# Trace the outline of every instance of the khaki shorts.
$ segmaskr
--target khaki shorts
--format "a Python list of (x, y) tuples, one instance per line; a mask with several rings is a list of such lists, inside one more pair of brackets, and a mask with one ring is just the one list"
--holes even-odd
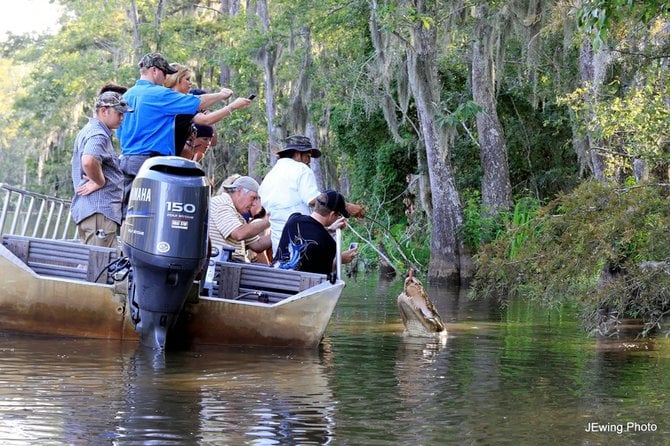
[(115, 248), (117, 248), (117, 236), (118, 224), (112, 220), (109, 219), (102, 214), (96, 213), (81, 221), (78, 226), (78, 235), (82, 243), (91, 245)]

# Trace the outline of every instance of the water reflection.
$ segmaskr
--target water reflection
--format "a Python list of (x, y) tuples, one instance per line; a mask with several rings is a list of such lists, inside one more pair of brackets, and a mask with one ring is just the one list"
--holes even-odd
[[(188, 445), (229, 444), (288, 445), (389, 445), (534, 444), (546, 439), (562, 444), (665, 444), (670, 427), (664, 420), (670, 409), (670, 339), (660, 339), (636, 350), (617, 347), (613, 342), (585, 337), (571, 308), (560, 308), (549, 311), (515, 300), (502, 312), (494, 302), (470, 302), (465, 291), (447, 287), (428, 287), (429, 294), (446, 323), (449, 334), (445, 344), (435, 339), (405, 337), (395, 302), (403, 281), (362, 280), (361, 275), (348, 283), (320, 349), (313, 351), (249, 349), (203, 349), (156, 354), (132, 344), (98, 341), (61, 340), (0, 335), (0, 440), (3, 445), (92, 445), (173, 444)], [(616, 426), (629, 422), (656, 423), (657, 432), (586, 432), (589, 425)]]
[(57, 343), (47, 340), (24, 338), (2, 338), (13, 345), (0, 347), (5, 353), (0, 368), (5, 384), (0, 390), (0, 438), (4, 444), (47, 444), (51, 442), (81, 445), (88, 444), (206, 444), (328, 444), (332, 438), (334, 403), (319, 352), (273, 352), (254, 350), (225, 350), (160, 354), (133, 346), (95, 341)]

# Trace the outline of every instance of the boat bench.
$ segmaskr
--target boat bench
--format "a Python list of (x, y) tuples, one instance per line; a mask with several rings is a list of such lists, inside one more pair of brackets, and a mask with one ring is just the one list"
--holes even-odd
[(275, 303), (328, 280), (326, 275), (292, 270), (283, 270), (264, 265), (250, 263), (216, 262), (212, 293), (213, 297), (237, 300), (270, 303)]
[(2, 244), (27, 265), (36, 273), (41, 275), (73, 279), (92, 282), (104, 283), (113, 284), (112, 278), (105, 269), (111, 262), (117, 259), (116, 249), (83, 244), (77, 241), (56, 240), (13, 235), (2, 235)]

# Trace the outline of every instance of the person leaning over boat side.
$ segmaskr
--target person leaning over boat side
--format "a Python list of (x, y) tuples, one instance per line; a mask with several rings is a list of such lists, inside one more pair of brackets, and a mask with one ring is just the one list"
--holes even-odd
[(260, 235), (270, 226), (268, 213), (264, 218), (253, 220), (247, 223), (242, 214), (248, 213), (259, 200), (258, 191), (259, 185), (253, 178), (246, 176), (241, 176), (230, 183), (224, 182), (216, 196), (210, 200), (208, 232), (212, 246), (230, 245), (236, 248), (232, 256), (232, 261), (246, 262), (250, 261), (247, 254), (248, 249), (258, 252), (262, 252), (272, 244), (269, 235)]
[(179, 114), (195, 114), (200, 109), (205, 109), (217, 102), (228, 99), (234, 92), (226, 87), (219, 92), (196, 96), (178, 92), (163, 86), (166, 76), (176, 71), (160, 53), (147, 53), (139, 63), (140, 79), (124, 94), (124, 98), (136, 112), (128, 115), (118, 131), (118, 135), (121, 145), (121, 168), (124, 174), (124, 198), (123, 215), (125, 216), (128, 200), (133, 181), (144, 161), (150, 157), (164, 155), (175, 155), (175, 147), (173, 125), (175, 116)]
[(207, 125), (193, 124), (193, 130), (192, 134), (186, 142), (179, 156), (198, 162), (202, 160), (211, 146), (215, 143), (216, 135), (214, 127)]
[[(212, 126), (224, 118), (232, 115), (233, 111), (244, 108), (251, 104), (251, 100), (239, 97), (229, 104), (215, 111), (211, 112), (203, 108), (198, 110), (197, 114), (178, 114), (175, 118), (174, 125), (175, 147), (175, 154), (190, 159), (195, 155), (190, 152), (189, 148), (184, 146), (192, 139), (193, 124)], [(187, 66), (176, 63), (171, 63), (170, 66), (177, 71), (166, 76), (164, 86), (184, 94), (202, 95), (207, 93), (206, 91), (198, 88), (192, 88), (192, 72)]]
[[(276, 152), (278, 159), (273, 168), (267, 173), (262, 182), (259, 191), (263, 207), (271, 214), (272, 252), (276, 253), (283, 228), (287, 221), (289, 216), (297, 212), (308, 216), (311, 211), (310, 206), (314, 206), (316, 198), (320, 193), (314, 172), (309, 167), (312, 158), (317, 158), (321, 157), (321, 151), (313, 147), (309, 138), (302, 135), (293, 135), (286, 138), (284, 148)], [(348, 211), (355, 218), (363, 215), (362, 206), (347, 203)]]
[[(345, 227), (349, 216), (344, 197), (335, 190), (329, 189), (320, 194), (316, 199), (314, 209), (309, 216), (296, 213), (291, 215), (284, 226), (275, 258), (279, 268), (288, 269), (325, 274), (329, 274), (334, 271), (337, 248), (331, 232)], [(354, 248), (341, 253), (341, 259), (343, 264), (351, 263), (358, 254), (358, 249)]]
[(118, 155), (112, 144), (113, 129), (118, 128), (127, 113), (134, 112), (118, 92), (106, 91), (96, 98), (94, 115), (78, 134), (75, 140), (71, 171), (74, 193), (70, 211), (78, 229), (78, 236), (83, 243), (100, 246), (117, 247), (116, 234), (122, 220), (123, 174), (119, 165)]
[[(240, 213), (246, 223), (250, 223), (255, 220), (259, 220), (265, 218), (267, 213), (258, 199), (253, 203), (249, 211)], [(251, 263), (271, 264), (271, 243), (267, 249), (262, 252), (257, 252), (251, 249), (246, 249), (246, 255)], [(222, 187), (231, 187), (235, 180), (236, 180), (242, 176), (236, 173), (225, 179), (222, 183)], [(265, 235), (270, 236), (270, 228), (268, 227), (259, 234), (259, 237)]]

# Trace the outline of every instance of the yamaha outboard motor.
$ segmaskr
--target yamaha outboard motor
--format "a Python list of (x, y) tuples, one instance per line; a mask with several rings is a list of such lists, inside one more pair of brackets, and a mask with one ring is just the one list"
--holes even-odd
[(132, 319), (144, 345), (156, 349), (165, 349), (169, 329), (174, 325), (196, 276), (205, 266), (207, 254), (207, 224), (210, 187), (204, 172), (197, 163), (180, 157), (153, 157), (144, 163), (132, 185), (122, 238), (124, 252), (129, 258), (132, 268), (132, 276), (128, 293)]

